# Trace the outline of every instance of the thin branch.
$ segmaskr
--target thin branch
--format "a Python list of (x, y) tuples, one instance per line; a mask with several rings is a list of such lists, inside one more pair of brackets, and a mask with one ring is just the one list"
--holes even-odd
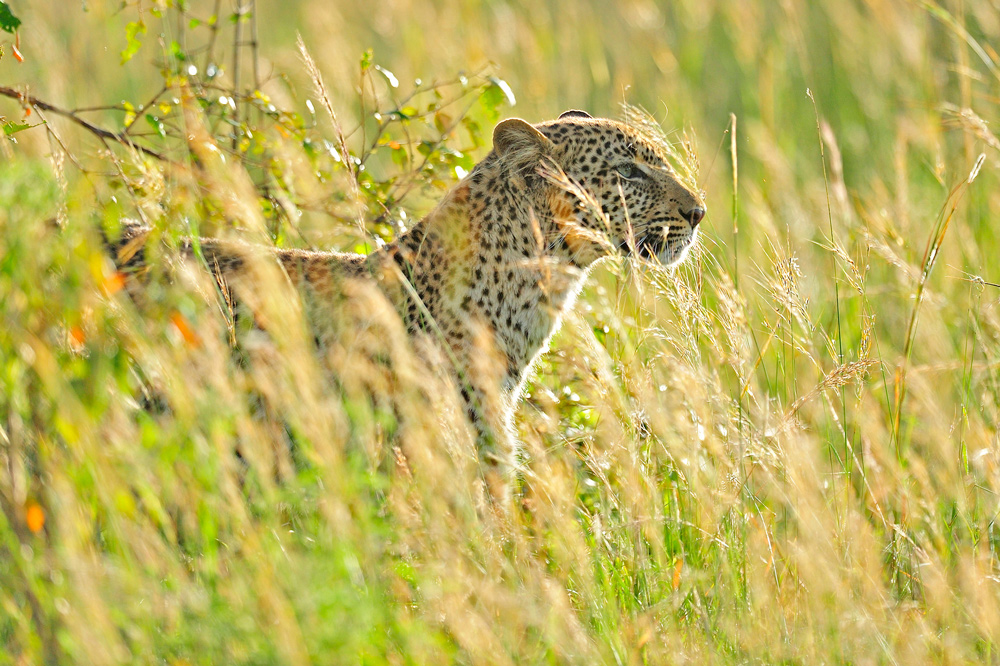
[(143, 154), (165, 163), (173, 163), (171, 159), (160, 153), (136, 143), (129, 137), (123, 133), (114, 132), (97, 126), (79, 117), (76, 111), (70, 111), (60, 108), (31, 96), (10, 88), (0, 86), (0, 95), (17, 100), (23, 105), (33, 107), (65, 117), (77, 124), (101, 139), (110, 140), (129, 147)]
[[(234, 29), (233, 48), (233, 85), (236, 96), (240, 96), (241, 58), (241, 48), (240, 44), (242, 40), (243, 20), (246, 11), (246, 7), (241, 0), (237, 0), (236, 11), (236, 20)], [(237, 150), (239, 143), (239, 127), (241, 122), (240, 105), (235, 103), (234, 113), (235, 117), (235, 125), (233, 130), (232, 145), (233, 151)]]
[(259, 90), (261, 86), (259, 66), (259, 48), (257, 24), (257, 13), (256, 0), (251, 0), (251, 4), (250, 8), (251, 14), (251, 40), (250, 44), (252, 51), (252, 61), (253, 71), (254, 91)]
[[(144, 104), (140, 105), (136, 111), (144, 110), (156, 104), (160, 97), (169, 91), (170, 88), (163, 86), (149, 101)], [(136, 123), (132, 122), (123, 130), (121, 134), (123, 137), (131, 134), (132, 127), (134, 127)], [(78, 111), (74, 111), (73, 113), (78, 113)]]
[(203, 67), (203, 71), (207, 72), (210, 65), (214, 65), (214, 51), (219, 31), (219, 23), (218, 18), (221, 6), (221, 0), (215, 0), (214, 10), (212, 15), (215, 19), (215, 22), (209, 23), (211, 34), (205, 53), (206, 55)]

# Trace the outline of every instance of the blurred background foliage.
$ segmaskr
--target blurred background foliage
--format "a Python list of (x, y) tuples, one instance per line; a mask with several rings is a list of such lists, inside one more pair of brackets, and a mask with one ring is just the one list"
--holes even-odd
[[(0, 479), (0, 663), (711, 663), (1000, 664), (1000, 376), (998, 122), (1000, 10), (995, 0), (726, 0), (273, 2), (244, 0), (9, 2), (22, 26), (1, 36), (0, 84), (132, 138), (159, 157), (139, 157), (54, 112), (0, 98), (0, 116), (18, 130), (0, 147)], [(502, 116), (544, 121), (571, 107), (620, 118), (623, 102), (643, 107), (692, 152), (709, 210), (700, 251), (677, 271), (600, 268), (542, 364), (517, 421), (528, 455), (521, 510), (512, 518), (482, 510), (467, 431), (433, 365), (396, 349), (393, 322), (374, 306), (344, 315), (383, 326), (361, 346), (402, 362), (389, 380), (356, 359), (340, 358), (339, 377), (382, 388), (407, 419), (402, 424), (346, 381), (332, 389), (296, 327), (236, 363), (214, 286), (196, 271), (154, 280), (142, 311), (128, 301), (93, 232), (136, 216), (151, 224), (165, 263), (184, 236), (233, 234), (284, 245), (367, 251), (410, 226), (489, 149), (492, 126)], [(294, 300), (276, 290), (278, 314), (295, 323)]]
[[(303, 103), (312, 90), (294, 41), (299, 33), (321, 68), (336, 110), (346, 128), (356, 128), (369, 111), (358, 102), (361, 88), (386, 96), (385, 80), (365, 83), (358, 62), (367, 51), (399, 81), (398, 98), (418, 79), (425, 84), (483, 72), (485, 68), (510, 82), (519, 104), (503, 113), (538, 121), (579, 106), (595, 115), (617, 116), (623, 101), (642, 106), (670, 127), (692, 129), (704, 164), (704, 188), (716, 202), (729, 202), (732, 178), (725, 166), (730, 113), (740, 121), (739, 144), (746, 181), (806, 190), (822, 176), (815, 123), (816, 111), (830, 124), (837, 142), (846, 185), (861, 196), (906, 197), (906, 208), (890, 215), (905, 233), (913, 209), (936, 209), (947, 190), (975, 162), (977, 137), (960, 116), (969, 107), (988, 122), (998, 72), (989, 37), (998, 31), (996, 9), (990, 2), (957, 2), (953, 5), (883, 0), (853, 3), (741, 3), (722, 1), (656, 3), (652, 0), (615, 2), (410, 2), (398, 0), (378, 4), (324, 2), (262, 3), (256, 8), (260, 88), (282, 108), (307, 116)], [(212, 15), (228, 30), (238, 3), (183, 3), (179, 13), (171, 2), (83, 3), (18, 7), (26, 63), (3, 60), (5, 82), (24, 86), (67, 109), (121, 102), (139, 106), (154, 93), (172, 49), (196, 52), (195, 43), (203, 46)], [(223, 38), (215, 46), (213, 60), (219, 80), (231, 83), (234, 66), (233, 46)], [(143, 23), (134, 60), (123, 66), (118, 57), (128, 46), (127, 25)], [(250, 47), (241, 48), (242, 89), (250, 91)], [(21, 138), (39, 154), (49, 150), (43, 132)], [(810, 223), (792, 214), (796, 232), (808, 232)], [(715, 233), (724, 234), (729, 224), (715, 224)], [(173, 7), (159, 19), (155, 8)], [(80, 85), (79, 72), (87, 72), (87, 85)]]

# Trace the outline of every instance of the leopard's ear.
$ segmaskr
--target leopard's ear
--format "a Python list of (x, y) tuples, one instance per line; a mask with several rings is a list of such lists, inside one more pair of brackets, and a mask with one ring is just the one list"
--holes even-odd
[(573, 110), (569, 110), (561, 114), (559, 117), (560, 120), (566, 118), (577, 117), (589, 119), (594, 118), (583, 110)]
[(493, 143), (495, 151), (502, 157), (528, 158), (537, 157), (548, 152), (553, 145), (551, 141), (532, 125), (522, 119), (512, 118), (500, 122), (496, 127), (493, 134)]

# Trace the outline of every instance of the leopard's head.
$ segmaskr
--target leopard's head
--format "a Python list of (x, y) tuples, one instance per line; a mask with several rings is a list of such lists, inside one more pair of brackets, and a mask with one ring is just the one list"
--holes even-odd
[(576, 263), (586, 264), (619, 251), (672, 265), (681, 261), (697, 239), (697, 228), (707, 212), (699, 194), (681, 180), (668, 159), (664, 146), (646, 131), (618, 121), (594, 118), (581, 111), (567, 111), (556, 120), (533, 125), (519, 119), (504, 120), (495, 128), (494, 146), (498, 154), (521, 162), (526, 186), (533, 189), (534, 201), (544, 200), (537, 208), (547, 209)]

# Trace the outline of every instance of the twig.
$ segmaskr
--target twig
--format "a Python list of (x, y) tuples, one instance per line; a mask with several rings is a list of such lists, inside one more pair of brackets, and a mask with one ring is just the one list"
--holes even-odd
[(41, 111), (37, 111), (41, 120), (46, 123), (46, 128), (50, 135), (56, 142), (60, 148), (77, 169), (82, 173), (87, 174), (88, 172), (67, 147), (58, 133), (47, 121)]
[(208, 72), (209, 66), (214, 64), (214, 51), (219, 31), (218, 17), (220, 12), (221, 0), (216, 0), (212, 16), (216, 17), (215, 22), (209, 24), (211, 35), (205, 53), (205, 60), (203, 66), (203, 71)]
[(160, 153), (136, 143), (129, 137), (123, 133), (117, 133), (97, 126), (79, 117), (76, 111), (70, 111), (60, 108), (31, 96), (10, 88), (0, 86), (0, 95), (20, 101), (23, 105), (33, 107), (59, 115), (69, 119), (101, 139), (109, 140), (132, 148), (143, 154), (154, 158), (165, 163), (174, 163), (171, 159)]
[(1000, 284), (987, 281), (980, 276), (961, 271), (966, 274), (962, 277), (956, 276), (950, 276), (953, 278), (971, 283), (981, 287), (988, 286), (996, 288), (1000, 288)]
[[(236, 20), (234, 29), (233, 46), (233, 84), (236, 97), (240, 95), (241, 58), (242, 24), (246, 8), (241, 0), (237, 0), (236, 11)], [(235, 152), (239, 145), (239, 127), (241, 120), (240, 105), (234, 103), (235, 124), (233, 130), (232, 147)]]
[(259, 66), (259, 47), (257, 25), (257, 15), (256, 0), (251, 0), (250, 10), (251, 12), (251, 40), (250, 44), (252, 52), (253, 80), (253, 84), (255, 92), (261, 88)]
[[(167, 86), (163, 86), (149, 101), (139, 107), (136, 111), (146, 109), (153, 106), (161, 96), (170, 90)], [(122, 136), (130, 135), (132, 129), (136, 124), (135, 122), (131, 122), (121, 133)], [(74, 111), (73, 114), (78, 113), (78, 111)]]

